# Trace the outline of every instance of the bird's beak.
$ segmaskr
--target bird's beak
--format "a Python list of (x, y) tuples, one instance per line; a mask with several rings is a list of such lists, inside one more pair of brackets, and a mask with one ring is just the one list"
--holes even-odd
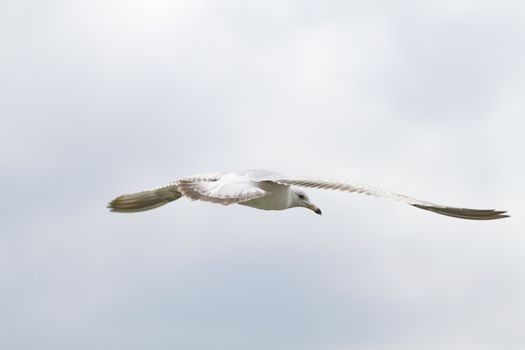
[(313, 204), (310, 203), (306, 205), (306, 207), (314, 212), (319, 215), (322, 215), (322, 213), (321, 209), (316, 206)]

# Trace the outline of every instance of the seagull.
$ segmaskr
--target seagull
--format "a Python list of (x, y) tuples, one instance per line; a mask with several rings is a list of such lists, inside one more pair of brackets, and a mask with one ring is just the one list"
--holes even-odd
[(491, 220), (509, 217), (506, 212), (490, 209), (472, 209), (447, 206), (424, 201), (401, 194), (387, 191), (371, 186), (353, 182), (305, 177), (287, 177), (271, 171), (258, 169), (240, 171), (205, 174), (181, 178), (162, 187), (150, 190), (118, 196), (107, 205), (112, 212), (139, 212), (156, 208), (183, 197), (203, 201), (225, 205), (238, 204), (264, 210), (282, 210), (296, 207), (308, 209), (321, 216), (322, 212), (316, 205), (311, 203), (309, 197), (299, 187), (337, 190), (345, 192), (361, 193), (380, 198), (387, 198), (407, 203), (411, 206), (439, 214), (462, 219), (481, 220)]

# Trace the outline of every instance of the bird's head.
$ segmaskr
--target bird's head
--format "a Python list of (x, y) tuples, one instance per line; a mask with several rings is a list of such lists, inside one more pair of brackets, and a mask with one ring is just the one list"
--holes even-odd
[(292, 189), (292, 202), (290, 207), (304, 207), (311, 210), (317, 214), (322, 215), (322, 211), (315, 205), (311, 203), (307, 195), (302, 191), (298, 189)]

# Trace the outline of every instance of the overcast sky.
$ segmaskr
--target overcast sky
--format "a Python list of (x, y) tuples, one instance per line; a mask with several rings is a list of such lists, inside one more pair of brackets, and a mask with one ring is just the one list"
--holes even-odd
[[(285, 1), (41, 0), (4, 1), (0, 6), (0, 194), (0, 348), (57, 350), (270, 349), (332, 350), (491, 349), (525, 349), (525, 223), (523, 219), (525, 124), (525, 6), (522, 1)], [(188, 174), (262, 167), (287, 174), (358, 180), (434, 202), (460, 206), (509, 210), (513, 218), (491, 222), (475, 222), (444, 217), (389, 201), (329, 191), (309, 190), (310, 199), (324, 211), (322, 217), (303, 209), (269, 213), (240, 206), (225, 207), (183, 199), (153, 211), (129, 215), (109, 213), (104, 205), (116, 195), (158, 186)]]

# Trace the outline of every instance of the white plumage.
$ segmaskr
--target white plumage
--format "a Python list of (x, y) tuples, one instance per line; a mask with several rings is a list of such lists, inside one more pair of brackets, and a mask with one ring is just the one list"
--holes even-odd
[(168, 203), (184, 196), (194, 200), (206, 201), (225, 205), (239, 204), (265, 210), (282, 210), (295, 207), (304, 207), (321, 215), (321, 210), (311, 203), (307, 195), (297, 187), (328, 189), (350, 192), (362, 193), (376, 197), (393, 199), (404, 202), (412, 206), (440, 214), (464, 219), (483, 220), (498, 219), (508, 217), (505, 211), (499, 211), (491, 209), (475, 209), (452, 207), (419, 200), (408, 196), (353, 182), (302, 177), (287, 177), (271, 171), (255, 169), (235, 172), (213, 173), (182, 178), (158, 189), (122, 195), (110, 202), (108, 206), (112, 211), (121, 212), (136, 212), (152, 209)]

